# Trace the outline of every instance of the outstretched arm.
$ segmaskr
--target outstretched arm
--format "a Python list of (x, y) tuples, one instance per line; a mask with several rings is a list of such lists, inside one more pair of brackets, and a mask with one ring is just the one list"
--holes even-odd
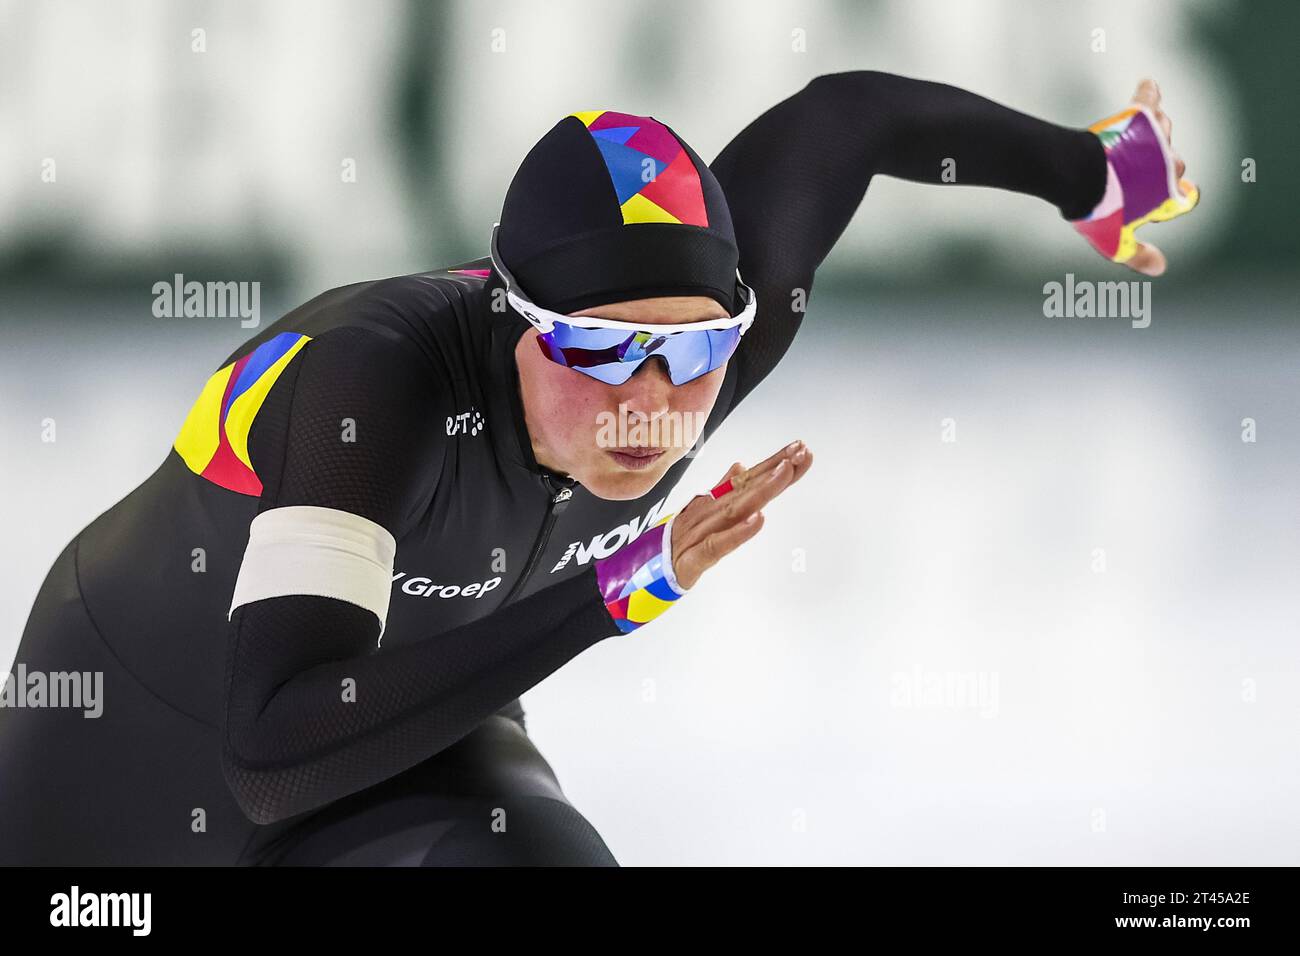
[[(731, 141), (710, 166), (726, 194), (739, 245), (741, 275), (757, 292), (761, 318), (752, 326), (736, 358), (741, 364), (736, 403), (776, 365), (797, 332), (815, 271), (848, 225), (874, 175), (881, 174), (918, 182), (941, 183), (949, 167), (960, 184), (1000, 188), (1035, 195), (1053, 204), (1067, 220), (1084, 217), (1099, 204), (1107, 184), (1107, 160), (1099, 137), (1088, 130), (1063, 127), (1023, 114), (953, 86), (873, 71), (855, 71), (817, 76), (802, 90), (763, 113)], [(803, 290), (803, 302), (793, 290)]]

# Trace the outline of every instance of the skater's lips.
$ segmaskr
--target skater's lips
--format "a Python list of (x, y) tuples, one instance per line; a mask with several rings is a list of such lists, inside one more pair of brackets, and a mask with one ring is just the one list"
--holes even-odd
[(646, 446), (618, 446), (606, 450), (634, 457), (652, 457), (664, 453), (666, 449), (657, 448)]
[(650, 468), (664, 453), (664, 449), (660, 449), (643, 446), (631, 447), (626, 446), (617, 448), (606, 449), (607, 455), (622, 467), (631, 470), (642, 470)]

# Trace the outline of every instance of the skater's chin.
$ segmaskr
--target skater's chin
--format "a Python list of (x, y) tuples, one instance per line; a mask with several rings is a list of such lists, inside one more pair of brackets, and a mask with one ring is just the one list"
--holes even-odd
[(603, 453), (603, 460), (582, 483), (594, 496), (609, 500), (630, 500), (639, 498), (651, 491), (678, 456), (665, 449), (611, 449)]

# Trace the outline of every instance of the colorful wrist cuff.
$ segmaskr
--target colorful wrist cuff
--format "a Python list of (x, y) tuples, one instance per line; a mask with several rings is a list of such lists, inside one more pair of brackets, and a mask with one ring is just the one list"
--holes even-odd
[(654, 619), (686, 592), (677, 581), (672, 569), (671, 530), (673, 515), (669, 515), (631, 542), (620, 548), (607, 558), (598, 559), (595, 563), (599, 587), (607, 608), (622, 632), (629, 632)]
[(1102, 199), (1090, 214), (1071, 223), (1100, 254), (1115, 262), (1125, 262), (1136, 253), (1138, 246), (1134, 230), (1149, 221), (1166, 221), (1193, 209), (1200, 197), (1197, 188), (1187, 180), (1175, 180), (1173, 155), (1148, 108), (1135, 106), (1091, 125), (1089, 129), (1100, 138), (1107, 160), (1107, 183)]

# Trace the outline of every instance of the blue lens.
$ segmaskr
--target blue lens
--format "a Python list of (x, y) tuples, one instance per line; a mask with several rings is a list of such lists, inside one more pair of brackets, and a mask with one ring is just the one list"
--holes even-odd
[(681, 385), (722, 366), (735, 351), (740, 339), (740, 328), (676, 333), (672, 340), (664, 345), (660, 353), (665, 355), (669, 365), (670, 378), (674, 385)]
[(580, 327), (557, 323), (551, 332), (539, 334), (539, 343), (550, 359), (607, 384), (624, 384), (648, 357), (661, 356), (668, 365), (670, 379), (674, 385), (682, 385), (721, 366), (735, 351), (741, 337), (739, 328), (657, 333), (652, 328), (639, 331)]

